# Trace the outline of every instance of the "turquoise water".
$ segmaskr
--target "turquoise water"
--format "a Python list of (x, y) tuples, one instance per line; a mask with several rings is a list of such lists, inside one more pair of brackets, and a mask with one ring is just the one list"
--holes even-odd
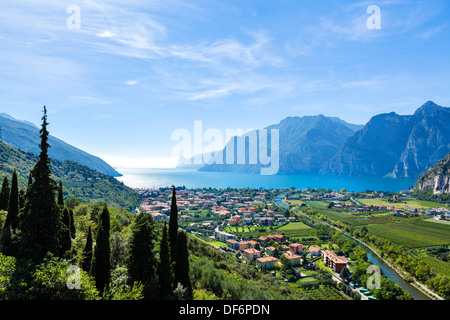
[(333, 190), (338, 190), (345, 188), (349, 191), (364, 191), (368, 190), (379, 191), (389, 191), (396, 192), (409, 189), (415, 183), (415, 179), (404, 179), (364, 177), (347, 177), (304, 175), (262, 175), (254, 173), (214, 172), (203, 172), (190, 169), (117, 169), (123, 176), (116, 179), (124, 182), (128, 186), (135, 188), (154, 188), (172, 186), (185, 186), (188, 188), (201, 188), (205, 187), (220, 188), (225, 188), (229, 187), (236, 188), (272, 188), (276, 189), (293, 186), (299, 189), (310, 187), (313, 188), (329, 188)]

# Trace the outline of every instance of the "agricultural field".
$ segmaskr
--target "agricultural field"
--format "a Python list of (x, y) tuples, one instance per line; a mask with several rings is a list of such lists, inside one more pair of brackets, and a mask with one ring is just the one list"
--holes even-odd
[(429, 201), (415, 200), (410, 200), (399, 202), (389, 202), (383, 199), (359, 199), (358, 201), (366, 205), (371, 206), (371, 205), (376, 206), (385, 206), (385, 207), (390, 205), (393, 206), (398, 209), (404, 209), (405, 205), (411, 207), (424, 210), (425, 211), (431, 208), (441, 207), (445, 207), (447, 208), (449, 207), (442, 204), (441, 204)]
[(305, 292), (309, 295), (315, 300), (347, 300), (339, 291), (339, 290), (332, 286), (328, 286), (320, 285), (320, 286), (313, 289), (306, 290)]
[(328, 203), (324, 201), (309, 201), (306, 200), (302, 202), (312, 207), (313, 208), (327, 208), (329, 204), (330, 203)]
[(288, 237), (299, 237), (303, 236), (314, 235), (314, 231), (316, 230), (300, 222), (291, 222), (281, 227), (276, 230), (277, 233), (281, 233), (287, 236)]
[(368, 225), (367, 227), (370, 233), (380, 237), (385, 238), (397, 244), (412, 248), (416, 248), (450, 244), (450, 225), (435, 223), (422, 219), (418, 219), (406, 222), (397, 222), (382, 224), (376, 224)]
[(446, 262), (431, 256), (425, 254), (419, 258), (422, 260), (435, 270), (437, 274), (443, 275), (449, 277), (450, 277), (450, 262)]
[(300, 205), (304, 204), (304, 202), (300, 200), (287, 200), (287, 202), (289, 202), (293, 204), (294, 205)]

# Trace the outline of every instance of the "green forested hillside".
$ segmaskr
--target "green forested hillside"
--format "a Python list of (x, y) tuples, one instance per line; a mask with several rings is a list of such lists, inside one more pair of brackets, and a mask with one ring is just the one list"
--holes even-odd
[[(53, 178), (57, 181), (62, 180), (64, 188), (64, 196), (66, 199), (71, 197), (78, 198), (83, 202), (107, 201), (110, 206), (126, 208), (132, 211), (138, 203), (140, 198), (138, 194), (128, 187), (114, 178), (91, 169), (69, 160), (62, 162), (52, 159), (51, 167)], [(0, 141), (0, 178), (7, 176), (10, 181), (14, 168), (18, 171), (19, 187), (26, 188), (30, 171), (36, 162), (38, 157), (33, 153), (21, 151)]]

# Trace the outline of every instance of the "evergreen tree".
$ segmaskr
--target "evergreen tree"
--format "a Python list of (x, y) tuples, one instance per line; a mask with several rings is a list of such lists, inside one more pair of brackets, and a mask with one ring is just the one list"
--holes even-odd
[(87, 238), (86, 243), (84, 249), (82, 253), (82, 258), (81, 267), (84, 271), (89, 272), (90, 272), (92, 259), (93, 254), (92, 253), (92, 247), (93, 243), (92, 236), (91, 227), (89, 226)]
[(3, 181), (2, 186), (0, 193), (0, 210), (5, 210), (5, 212), (8, 208), (9, 197), (10, 191), (9, 182), (7, 177), (5, 176)]
[(160, 244), (160, 261), (158, 273), (159, 277), (159, 284), (160, 290), (159, 289), (160, 299), (166, 299), (170, 297), (172, 293), (173, 275), (169, 243), (167, 232), (166, 222), (164, 222), (163, 232)]
[(13, 174), (12, 179), (9, 198), (8, 205), (8, 214), (5, 222), (5, 226), (8, 225), (13, 229), (17, 228), (17, 221), (19, 213), (19, 196), (18, 179), (16, 170), (14, 170)]
[(17, 227), (17, 221), (19, 213), (19, 201), (18, 182), (17, 173), (15, 169), (13, 174), (9, 200), (8, 207), (8, 212), (6, 218), (5, 223), (3, 227), (1, 238), (1, 250), (4, 254), (9, 255), (15, 255), (15, 247), (13, 242), (13, 238), (15, 231)]
[(44, 105), (44, 113), (42, 125), (40, 132), (41, 142), (39, 146), (41, 151), (37, 162), (31, 172), (31, 185), (29, 185), (26, 196), (25, 208), (20, 228), (22, 240), (21, 247), (23, 251), (21, 255), (28, 258), (41, 259), (49, 252), (57, 255), (60, 251), (59, 238), (59, 232), (61, 228), (61, 213), (55, 201), (56, 182), (51, 177), (50, 160), (48, 153), (49, 146), (48, 141), (49, 132), (47, 130), (47, 111)]
[(63, 226), (60, 234), (61, 252), (63, 254), (64, 254), (71, 249), (71, 243), (70, 226), (70, 222), (69, 211), (67, 207), (63, 208), (62, 219)]
[(27, 189), (30, 188), (33, 182), (32, 175), (32, 174), (30, 171), (27, 187)]
[(178, 233), (178, 212), (176, 200), (176, 193), (175, 186), (173, 186), (170, 215), (169, 226), (169, 240), (171, 251), (171, 258), (173, 262), (174, 260), (174, 256), (176, 245)]
[(174, 278), (174, 288), (180, 283), (186, 290), (186, 298), (190, 299), (192, 296), (192, 289), (191, 282), (189, 276), (189, 253), (187, 245), (187, 237), (185, 232), (180, 230), (178, 234), (177, 240), (177, 244), (175, 249)]
[(95, 279), (97, 288), (101, 294), (109, 287), (111, 270), (110, 249), (110, 217), (108, 209), (106, 203), (105, 203), (102, 211), (99, 218), (99, 222), (97, 232), (96, 244), (93, 257), (91, 269), (91, 274)]
[(156, 274), (156, 262), (154, 248), (154, 224), (151, 216), (141, 213), (136, 218), (130, 242), (130, 254), (127, 261), (128, 271), (130, 277), (133, 282), (141, 282), (144, 286), (143, 294), (146, 299), (152, 298), (152, 287)]
[(58, 196), (57, 201), (59, 206), (62, 208), (64, 207), (64, 202), (63, 191), (63, 187), (62, 182), (60, 179), (58, 191)]
[(74, 214), (73, 210), (69, 208), (70, 227), (70, 230), (71, 238), (75, 239), (76, 233), (75, 225), (74, 220)]

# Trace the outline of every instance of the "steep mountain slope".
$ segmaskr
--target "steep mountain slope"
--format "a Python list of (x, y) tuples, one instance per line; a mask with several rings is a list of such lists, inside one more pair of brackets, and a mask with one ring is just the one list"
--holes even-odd
[(450, 109), (439, 106), (429, 100), (412, 115), (399, 115), (394, 112), (375, 116), (360, 130), (347, 140), (337, 153), (321, 168), (320, 173), (325, 174), (345, 176), (371, 176), (416, 177), (439, 159), (445, 156), (450, 150)]
[[(96, 171), (69, 160), (63, 162), (52, 159), (51, 168), (53, 177), (58, 183), (60, 179), (63, 182), (65, 197), (70, 197), (81, 198), (83, 202), (102, 201), (107, 201), (109, 206), (126, 208), (132, 211), (138, 204), (140, 197), (134, 190), (124, 185), (111, 176)], [(34, 166), (38, 158), (34, 153), (21, 151), (0, 141), (0, 177), (2, 180), (5, 175), (11, 181), (13, 170), (16, 169), (18, 174), (19, 186), (22, 188), (26, 188), (30, 171)]]
[[(320, 115), (315, 116), (293, 117), (284, 118), (280, 123), (266, 127), (268, 139), (267, 153), (264, 149), (263, 153), (271, 154), (271, 129), (279, 129), (279, 169), (277, 173), (282, 174), (314, 174), (318, 172), (322, 165), (334, 155), (347, 138), (354, 134), (353, 130), (349, 128), (347, 123)], [(223, 171), (246, 172), (260, 172), (261, 167), (267, 167), (267, 165), (261, 164), (260, 151), (260, 142), (259, 131), (256, 130), (230, 140), (223, 151), (223, 163), (231, 163), (226, 161), (226, 153), (233, 148), (235, 159), (231, 164), (207, 164), (200, 169), (202, 171)], [(245, 164), (238, 164), (237, 155), (239, 151), (238, 146), (247, 139), (245, 151)], [(251, 149), (258, 155), (258, 159), (255, 164), (250, 164), (249, 154)]]
[[(28, 152), (39, 153), (39, 141), (40, 143), (39, 132), (40, 129), (31, 123), (24, 121), (17, 120), (10, 116), (4, 113), (0, 113), (0, 140), (13, 147)], [(63, 141), (52, 136), (49, 136), (49, 143), (51, 147), (49, 150), (49, 156), (53, 159), (61, 161), (67, 160), (71, 160), (97, 171), (114, 177), (120, 176), (120, 174), (104, 161), (98, 157), (94, 156), (68, 144)]]
[(432, 189), (433, 194), (450, 194), (450, 153), (448, 153), (446, 157), (440, 160), (433, 166), (426, 170), (418, 179), (415, 185), (414, 184), (414, 189), (422, 191), (428, 189)]

